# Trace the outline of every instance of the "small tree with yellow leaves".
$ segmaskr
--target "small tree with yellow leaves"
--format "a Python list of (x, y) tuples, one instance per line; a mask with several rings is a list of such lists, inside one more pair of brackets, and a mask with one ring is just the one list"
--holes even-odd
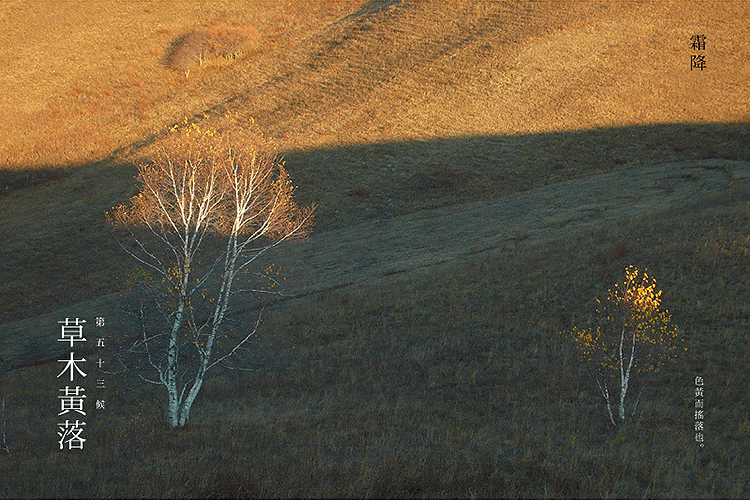
[[(223, 328), (232, 297), (240, 291), (265, 292), (269, 290), (258, 288), (239, 289), (234, 285), (247, 275), (248, 268), (260, 255), (284, 241), (306, 235), (312, 228), (315, 206), (300, 209), (293, 199), (293, 186), (278, 155), (259, 151), (241, 135), (204, 130), (186, 121), (182, 126), (173, 128), (164, 143), (159, 156), (149, 163), (140, 166), (137, 177), (142, 189), (125, 205), (120, 205), (106, 215), (117, 231), (125, 231), (135, 244), (121, 246), (142, 265), (131, 276), (141, 294), (137, 312), (140, 331), (123, 354), (140, 354), (138, 370), (131, 370), (144, 381), (165, 386), (168, 398), (167, 413), (170, 428), (185, 426), (191, 408), (210, 368), (229, 360), (245, 350), (259, 323), (229, 340)], [(225, 239), (217, 251), (205, 250), (209, 234)], [(275, 279), (266, 273), (265, 278), (275, 284)], [(146, 310), (157, 311), (156, 318)]]
[[(589, 372), (593, 376), (605, 401), (608, 415), (613, 425), (617, 425), (611, 407), (616, 406), (618, 423), (626, 423), (626, 396), (634, 374), (653, 371), (665, 361), (674, 360), (677, 350), (677, 327), (672, 324), (670, 312), (660, 309), (662, 292), (656, 290), (656, 281), (648, 276), (646, 270), (642, 274), (632, 265), (625, 269), (626, 276), (623, 282), (615, 284), (604, 303), (598, 300), (596, 327), (580, 329), (574, 326), (571, 334)], [(619, 394), (614, 394), (613, 387), (619, 388)], [(636, 412), (637, 401), (630, 416)]]

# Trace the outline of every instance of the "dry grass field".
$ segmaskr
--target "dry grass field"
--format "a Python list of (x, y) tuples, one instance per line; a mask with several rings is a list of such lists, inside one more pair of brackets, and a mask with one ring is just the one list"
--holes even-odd
[[(747, 498), (750, 494), (750, 400), (747, 393), (750, 323), (750, 2), (476, 1), (36, 2), (0, 1), (0, 238), (0, 357), (7, 369), (0, 373), (0, 429), (5, 429), (9, 453), (0, 453), (0, 497), (613, 497)], [(309, 240), (278, 247), (260, 265), (280, 265), (287, 297), (268, 304), (251, 356), (255, 372), (216, 372), (203, 389), (185, 429), (167, 430), (162, 389), (115, 376), (107, 382), (105, 410), (89, 410), (85, 450), (59, 451), (57, 437), (60, 344), (59, 319), (106, 317), (106, 334), (115, 336), (131, 327), (118, 308), (134, 265), (113, 238), (103, 213), (136, 193), (136, 165), (152, 157), (166, 131), (185, 119), (222, 130), (237, 120), (253, 124), (262, 144), (283, 154), (301, 205), (318, 204), (317, 223)], [(644, 395), (636, 417), (622, 433), (611, 428), (596, 387), (562, 331), (590, 320), (594, 306), (632, 263), (654, 275), (688, 349), (677, 362), (635, 382)], [(694, 442), (694, 377), (705, 378), (705, 447)], [(256, 302), (238, 302), (232, 321), (238, 329), (256, 316)], [(690, 70), (691, 54), (705, 54), (706, 69)], [(706, 35), (705, 51), (692, 50), (690, 36)]]

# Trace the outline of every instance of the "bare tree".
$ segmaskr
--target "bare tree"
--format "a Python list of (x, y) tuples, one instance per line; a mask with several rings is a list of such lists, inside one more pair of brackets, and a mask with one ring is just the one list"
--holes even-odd
[[(645, 272), (641, 273), (632, 265), (626, 269), (626, 280), (613, 286), (604, 304), (599, 301), (597, 325), (593, 328), (573, 328), (571, 334), (590, 374), (594, 379), (605, 402), (608, 416), (613, 425), (626, 423), (626, 396), (635, 374), (655, 371), (664, 361), (674, 360), (678, 349), (678, 328), (671, 323), (671, 314), (666, 310), (660, 310), (662, 291), (656, 291), (656, 282)], [(612, 411), (612, 405), (616, 407), (617, 423)], [(637, 410), (638, 400), (636, 400), (631, 416)]]
[[(169, 427), (184, 426), (208, 371), (218, 364), (227, 362), (245, 350), (259, 323), (259, 319), (238, 335), (230, 336), (223, 326), (235, 293), (267, 291), (259, 288), (232, 289), (247, 274), (249, 267), (261, 254), (287, 240), (307, 235), (313, 224), (315, 207), (300, 208), (293, 200), (294, 188), (278, 155), (259, 151), (239, 137), (202, 130), (195, 124), (173, 129), (156, 160), (140, 166), (137, 178), (142, 187), (127, 205), (119, 205), (106, 215), (117, 231), (125, 231), (132, 240), (131, 245), (120, 244), (141, 266), (135, 272), (140, 294), (138, 307), (139, 331), (123, 354), (140, 354), (140, 363), (129, 367), (140, 379), (166, 387)], [(225, 241), (213, 251), (204, 251), (212, 233)], [(148, 310), (158, 310), (157, 320), (148, 314)]]

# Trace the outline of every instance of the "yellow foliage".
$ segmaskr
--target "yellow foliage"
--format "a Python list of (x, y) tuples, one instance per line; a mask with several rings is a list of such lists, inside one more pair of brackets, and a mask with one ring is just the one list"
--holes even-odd
[(106, 214), (109, 222), (118, 227), (148, 227), (153, 231), (170, 236), (210, 231), (223, 236), (254, 234), (261, 226), (263, 236), (274, 240), (284, 237), (301, 237), (308, 234), (313, 224), (315, 207), (300, 208), (293, 199), (294, 187), (278, 154), (266, 148), (258, 149), (256, 143), (262, 140), (254, 130), (252, 119), (242, 121), (235, 115), (228, 115), (221, 131), (186, 118), (180, 123), (171, 127), (161, 146), (160, 153), (151, 162), (139, 166), (138, 180), (143, 184), (141, 191), (131, 198), (129, 206), (122, 204)]
[(129, 287), (135, 286), (137, 282), (141, 280), (145, 281), (149, 283), (153, 283), (154, 279), (151, 274), (140, 267), (135, 267), (131, 272), (125, 284)]
[(627, 364), (634, 348), (633, 365), (636, 370), (647, 372), (656, 369), (663, 359), (674, 359), (677, 349), (678, 329), (671, 321), (671, 314), (666, 310), (660, 310), (662, 292), (656, 289), (656, 282), (646, 271), (642, 273), (632, 265), (625, 269), (625, 279), (610, 289), (605, 304), (597, 299), (597, 327), (581, 329), (574, 326), (570, 333), (583, 359), (605, 370), (621, 371), (621, 364)]

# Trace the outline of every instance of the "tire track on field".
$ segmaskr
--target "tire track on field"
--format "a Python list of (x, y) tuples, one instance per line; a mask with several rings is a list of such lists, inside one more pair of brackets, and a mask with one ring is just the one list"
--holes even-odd
[[(332, 23), (296, 48), (300, 55), (273, 79), (253, 90), (258, 101), (264, 101), (263, 123), (270, 135), (283, 136), (284, 132), (296, 130), (304, 125), (317, 124), (323, 128), (337, 129), (336, 124), (327, 123), (340, 115), (351, 118), (346, 110), (354, 103), (380, 102), (387, 95), (386, 102), (409, 101), (413, 107), (424, 99), (425, 92), (434, 91), (433, 81), (449, 78), (456, 84), (473, 78), (479, 64), (484, 66), (496, 64), (493, 58), (480, 58), (470, 49), (480, 44), (501, 48), (503, 60), (512, 59), (521, 49), (524, 43), (582, 15), (595, 15), (595, 8), (575, 9), (563, 6), (554, 7), (543, 4), (530, 6), (520, 2), (466, 2), (434, 4), (404, 1), (368, 2), (359, 11)], [(366, 106), (364, 111), (375, 112)]]
[(392, 275), (465, 259), (482, 252), (514, 246), (519, 239), (534, 242), (551, 241), (578, 232), (695, 203), (728, 186), (732, 180), (746, 182), (750, 177), (750, 163), (717, 159), (664, 164), (604, 174), (552, 184), (525, 192), (416, 212), (384, 220), (374, 220), (318, 234), (313, 233), (307, 241), (288, 244), (285, 249), (264, 256), (260, 265), (273, 263), (294, 272), (284, 282), (290, 299), (352, 285), (375, 282)]

